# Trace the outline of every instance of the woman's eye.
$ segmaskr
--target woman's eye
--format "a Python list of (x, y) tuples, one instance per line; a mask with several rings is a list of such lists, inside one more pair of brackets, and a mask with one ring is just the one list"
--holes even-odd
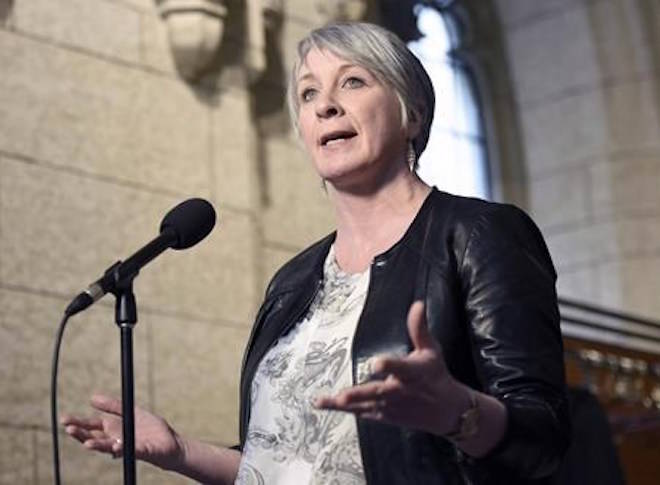
[(300, 99), (304, 102), (308, 102), (308, 101), (312, 100), (316, 92), (315, 90), (311, 88), (307, 88), (302, 91), (300, 95)]
[(355, 77), (350, 77), (345, 80), (344, 85), (344, 86), (352, 89), (361, 87), (365, 85), (364, 81), (362, 79)]

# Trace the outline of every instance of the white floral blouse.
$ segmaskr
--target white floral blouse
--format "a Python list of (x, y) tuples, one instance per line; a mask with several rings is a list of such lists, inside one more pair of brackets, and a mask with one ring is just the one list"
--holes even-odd
[(358, 274), (345, 273), (338, 267), (332, 246), (324, 264), (324, 282), (304, 318), (294, 326), (290, 332), (279, 339), (262, 360), (252, 383), (251, 396), (251, 417), (236, 484), (301, 485), (365, 485), (365, 480), (357, 433), (355, 417), (350, 413), (316, 410), (310, 402), (315, 396), (332, 394), (353, 384), (352, 376), (351, 347), (354, 333), (365, 301), (369, 280), (369, 270)]

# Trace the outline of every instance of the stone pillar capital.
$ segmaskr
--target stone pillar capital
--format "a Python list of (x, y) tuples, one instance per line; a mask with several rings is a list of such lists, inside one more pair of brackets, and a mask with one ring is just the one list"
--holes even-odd
[(209, 67), (214, 62), (219, 50), (222, 40), (227, 9), (222, 0), (155, 0), (158, 11), (166, 24), (171, 51), (178, 71), (183, 78), (190, 81), (197, 80)]

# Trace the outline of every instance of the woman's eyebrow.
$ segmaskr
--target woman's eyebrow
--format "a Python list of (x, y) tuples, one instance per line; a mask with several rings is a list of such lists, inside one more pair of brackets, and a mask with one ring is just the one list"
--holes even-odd
[[(340, 74), (349, 69), (361, 67), (357, 64), (349, 63), (343, 63), (338, 67), (337, 72)], [(315, 79), (316, 77), (310, 70), (298, 78), (298, 83), (310, 79)]]

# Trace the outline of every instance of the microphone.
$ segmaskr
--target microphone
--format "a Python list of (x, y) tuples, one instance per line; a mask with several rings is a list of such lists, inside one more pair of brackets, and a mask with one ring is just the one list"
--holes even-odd
[(216, 215), (214, 208), (208, 201), (198, 198), (193, 198), (182, 202), (170, 210), (163, 219), (160, 226), (160, 234), (124, 261), (118, 261), (107, 269), (101, 277), (73, 299), (64, 312), (69, 317), (87, 308), (106, 294), (114, 292), (127, 278), (133, 279), (138, 273), (140, 269), (168, 248), (177, 250), (186, 249), (196, 244), (208, 235), (215, 225)]

